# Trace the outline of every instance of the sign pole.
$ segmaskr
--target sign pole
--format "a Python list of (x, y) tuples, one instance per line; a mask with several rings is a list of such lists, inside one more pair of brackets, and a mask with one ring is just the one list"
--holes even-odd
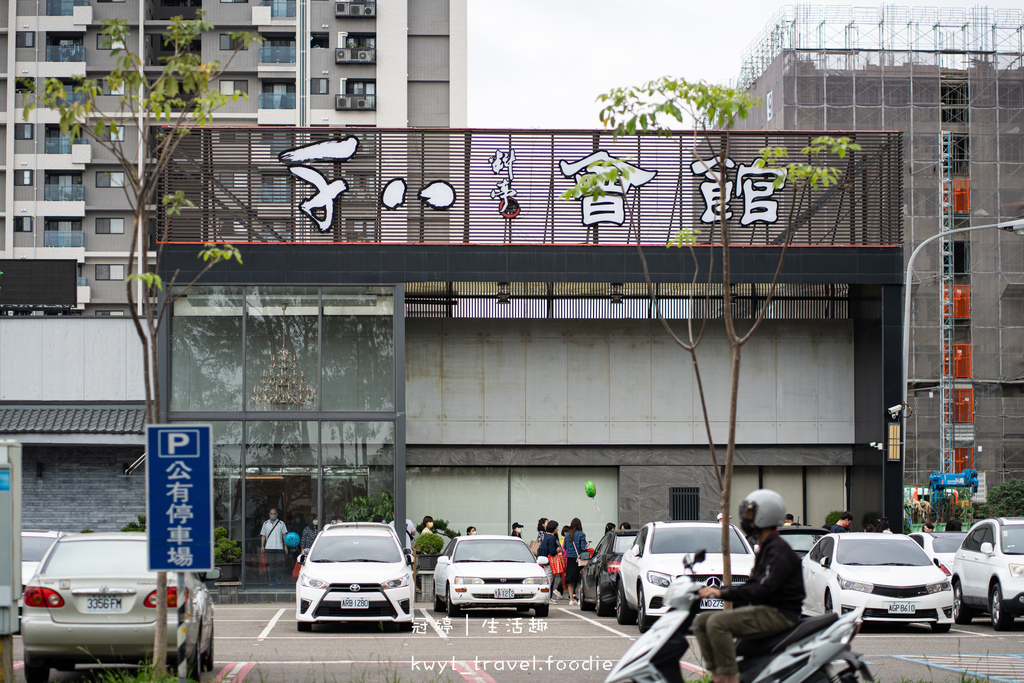
[[(177, 629), (178, 677), (179, 683), (185, 683), (188, 679), (188, 663), (186, 657), (186, 636), (185, 607), (186, 599), (185, 574), (182, 572), (177, 572), (176, 604), (177, 608)], [(197, 641), (197, 648), (201, 645)], [(199, 676), (198, 670), (195, 675)]]

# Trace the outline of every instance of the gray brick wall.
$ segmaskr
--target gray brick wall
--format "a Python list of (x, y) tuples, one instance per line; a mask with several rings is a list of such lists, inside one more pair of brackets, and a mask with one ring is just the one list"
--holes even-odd
[(122, 475), (124, 464), (134, 462), (143, 451), (143, 447), (107, 446), (41, 446), (25, 444), (23, 451), (23, 476), (22, 481), (23, 529), (51, 529), (76, 533), (86, 528), (96, 531), (118, 531), (128, 522), (145, 513), (145, 465), (139, 467), (129, 476)]

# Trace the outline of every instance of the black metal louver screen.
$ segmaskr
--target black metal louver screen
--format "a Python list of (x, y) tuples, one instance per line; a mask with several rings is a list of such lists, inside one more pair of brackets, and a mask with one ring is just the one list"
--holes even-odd
[(669, 492), (670, 499), (669, 503), (670, 521), (694, 521), (699, 520), (700, 506), (700, 487), (670, 487)]

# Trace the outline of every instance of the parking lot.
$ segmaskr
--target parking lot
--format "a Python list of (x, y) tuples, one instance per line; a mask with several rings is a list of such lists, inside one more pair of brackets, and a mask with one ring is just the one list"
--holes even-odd
[[(523, 680), (542, 681), (598, 681), (638, 636), (635, 626), (619, 626), (613, 618), (602, 618), (561, 601), (544, 620), (512, 611), (475, 611), (454, 621), (432, 611), (427, 603), (417, 604), (415, 630), (409, 634), (374, 624), (317, 625), (311, 633), (297, 633), (293, 605), (284, 603), (252, 605), (220, 606), (216, 609), (215, 668), (203, 680), (230, 683), (274, 681), (451, 681), (498, 682)], [(1024, 620), (1013, 631), (997, 633), (982, 618), (967, 626), (955, 626), (949, 634), (933, 635), (926, 625), (867, 625), (854, 641), (855, 649), (863, 653), (878, 680), (896, 682), (901, 680), (958, 681), (965, 674), (1001, 681), (1024, 681)], [(70, 673), (53, 673), (50, 680), (83, 681), (93, 678), (87, 670)], [(693, 679), (703, 671), (691, 652), (682, 663)], [(20, 670), (20, 642), (16, 639), (15, 659)]]

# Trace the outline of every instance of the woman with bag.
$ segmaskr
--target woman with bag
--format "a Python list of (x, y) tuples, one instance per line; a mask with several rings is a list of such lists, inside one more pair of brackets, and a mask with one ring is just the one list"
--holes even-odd
[(549, 561), (546, 570), (551, 592), (550, 602), (554, 604), (554, 575), (563, 573), (565, 569), (565, 561), (556, 535), (558, 527), (557, 521), (549, 520), (545, 528), (545, 532), (537, 553), (538, 557), (547, 556)]
[(579, 582), (580, 568), (586, 565), (589, 560), (588, 542), (584, 533), (579, 518), (573, 518), (564, 540), (566, 553), (566, 566), (564, 584), (568, 591), (570, 605), (579, 604), (579, 599), (575, 595), (575, 589)]

